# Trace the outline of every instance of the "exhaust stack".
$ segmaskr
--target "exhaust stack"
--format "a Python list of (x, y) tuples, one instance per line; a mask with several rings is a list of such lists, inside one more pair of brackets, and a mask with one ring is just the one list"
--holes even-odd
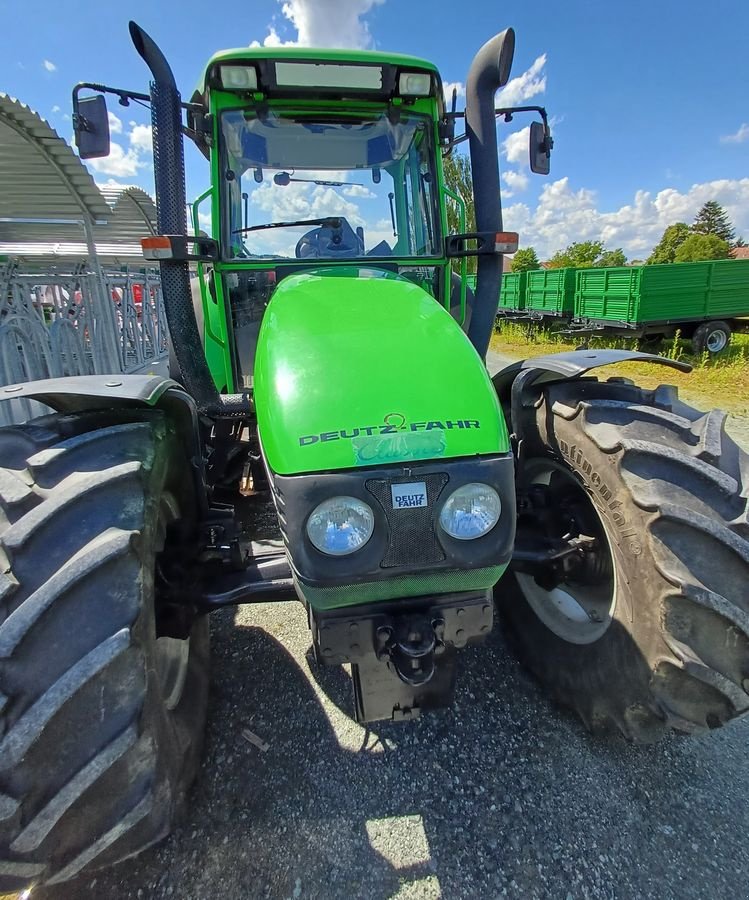
[[(514, 53), (515, 33), (511, 27), (486, 42), (476, 54), (469, 70), (466, 87), (466, 131), (468, 135), (477, 232), (503, 232), (500, 189), (498, 151), (494, 102), (496, 91), (508, 82)], [(493, 328), (499, 299), (502, 271), (502, 254), (478, 255), (477, 277), (473, 312), (468, 335), (480, 356), (485, 358)]]
[[(181, 98), (171, 69), (163, 53), (150, 36), (132, 20), (128, 29), (135, 48), (152, 73), (151, 92), (154, 162), (158, 233), (165, 235), (187, 235), (186, 192), (182, 130)], [(160, 269), (166, 316), (174, 350), (186, 389), (194, 398), (201, 413), (214, 418), (234, 418), (246, 415), (250, 412), (248, 395), (243, 394), (219, 395), (207, 365), (192, 303), (188, 262), (162, 259)]]

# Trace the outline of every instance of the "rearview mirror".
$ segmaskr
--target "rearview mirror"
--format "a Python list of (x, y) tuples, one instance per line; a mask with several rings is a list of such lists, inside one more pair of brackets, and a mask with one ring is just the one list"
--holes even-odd
[(74, 114), (73, 118), (76, 145), (81, 159), (89, 159), (109, 156), (110, 151), (110, 134), (107, 108), (105, 97), (99, 94), (89, 97), (74, 101)]
[(530, 127), (530, 167), (531, 171), (537, 174), (548, 175), (550, 171), (550, 154), (553, 143), (550, 133), (542, 122), (533, 122)]

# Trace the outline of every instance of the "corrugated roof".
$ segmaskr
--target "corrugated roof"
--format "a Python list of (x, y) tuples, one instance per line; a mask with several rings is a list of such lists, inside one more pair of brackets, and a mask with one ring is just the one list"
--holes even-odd
[(95, 240), (131, 242), (139, 243), (141, 238), (156, 233), (156, 208), (153, 199), (141, 188), (134, 186), (115, 186), (108, 184), (99, 188), (111, 210), (106, 226), (94, 228)]
[(93, 225), (93, 233), (100, 261), (120, 264), (142, 259), (139, 242), (142, 237), (155, 233), (156, 209), (152, 198), (139, 187), (114, 185), (98, 186), (86, 167), (68, 143), (39, 115), (19, 101), (0, 93), (0, 254), (31, 261), (36, 265), (58, 263), (63, 257), (67, 266), (72, 259), (86, 260), (87, 252), (83, 227), (76, 223), (85, 219)]
[[(64, 268), (69, 269), (88, 261), (87, 245), (82, 242), (61, 241), (57, 242), (0, 242), (0, 266), (4, 257), (9, 257), (35, 269), (51, 266), (56, 269)], [(101, 264), (119, 266), (125, 265), (142, 266), (146, 265), (140, 243), (114, 243), (96, 241), (97, 258)]]
[[(43, 118), (22, 103), (4, 94), (0, 94), (0, 218), (84, 219), (106, 221), (110, 213), (110, 209), (91, 175), (72, 149)], [(0, 222), (0, 239), (17, 241), (34, 240), (40, 235), (40, 225)], [(66, 235), (70, 238), (74, 235), (76, 226), (47, 225), (43, 234), (45, 239)]]

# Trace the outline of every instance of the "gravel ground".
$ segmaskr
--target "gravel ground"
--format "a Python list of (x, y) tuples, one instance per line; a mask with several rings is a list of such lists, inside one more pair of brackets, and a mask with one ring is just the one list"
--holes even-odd
[[(295, 603), (230, 609), (214, 616), (212, 700), (203, 765), (186, 819), (163, 844), (111, 870), (38, 894), (49, 900), (149, 898), (391, 898), (482, 897), (551, 898), (734, 898), (747, 896), (749, 877), (749, 770), (746, 751), (749, 726), (747, 719), (706, 737), (670, 740), (654, 747), (634, 747), (615, 736), (592, 738), (575, 719), (552, 704), (515, 662), (498, 631), (483, 646), (463, 651), (455, 706), (410, 724), (376, 724), (368, 731), (351, 720), (350, 675), (343, 669), (318, 669), (312, 661), (304, 609)], [(264, 754), (240, 736), (246, 727), (271, 745)]]
[[(463, 651), (456, 706), (409, 724), (375, 724), (369, 733), (350, 719), (350, 679), (343, 669), (318, 670), (311, 664), (306, 620), (301, 605), (252, 606), (214, 616), (213, 696), (204, 761), (186, 821), (160, 846), (105, 873), (42, 894), (54, 900), (96, 898), (362, 898), (509, 897), (524, 898), (745, 898), (749, 876), (749, 770), (746, 751), (749, 723), (745, 719), (707, 737), (671, 740), (654, 747), (635, 747), (618, 738), (591, 738), (575, 719), (551, 704), (514, 661), (498, 632), (484, 646)], [(265, 754), (241, 739), (241, 729), (249, 728), (271, 745)]]

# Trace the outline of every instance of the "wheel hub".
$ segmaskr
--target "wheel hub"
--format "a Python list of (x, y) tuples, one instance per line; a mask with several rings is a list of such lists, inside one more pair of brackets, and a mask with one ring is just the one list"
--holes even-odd
[(527, 463), (523, 478), (524, 486), (519, 497), (518, 548), (513, 558), (513, 567), (519, 585), (529, 605), (546, 626), (564, 640), (578, 644), (591, 643), (601, 637), (611, 623), (615, 603), (614, 574), (610, 548), (603, 524), (592, 502), (580, 483), (569, 470), (550, 460), (533, 460)]

